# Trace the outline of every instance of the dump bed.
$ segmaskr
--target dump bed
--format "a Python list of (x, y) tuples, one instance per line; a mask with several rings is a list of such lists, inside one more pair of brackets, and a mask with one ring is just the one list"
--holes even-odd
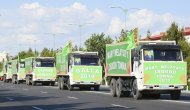
[(107, 44), (106, 47), (106, 76), (130, 76), (131, 70), (131, 49), (128, 49), (128, 44), (125, 42), (121, 42), (123, 43), (111, 44)]

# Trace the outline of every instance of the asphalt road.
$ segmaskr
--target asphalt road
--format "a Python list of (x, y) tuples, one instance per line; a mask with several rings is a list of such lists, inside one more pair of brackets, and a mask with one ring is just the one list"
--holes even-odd
[(109, 91), (107, 87), (101, 87), (101, 90), (97, 92), (92, 90), (93, 91), (82, 91), (76, 90), (74, 91), (60, 90), (55, 86), (56, 87), (46, 86), (28, 86), (24, 84), (16, 85), (0, 82), (0, 110), (80, 110), (127, 110), (125, 109), (132, 110), (190, 110), (190, 94), (188, 93), (183, 93), (181, 98), (182, 99), (177, 101), (171, 100), (170, 99), (169, 95), (162, 95), (160, 99), (153, 99), (149, 98), (140, 100), (135, 100), (132, 98), (114, 98), (110, 96)]

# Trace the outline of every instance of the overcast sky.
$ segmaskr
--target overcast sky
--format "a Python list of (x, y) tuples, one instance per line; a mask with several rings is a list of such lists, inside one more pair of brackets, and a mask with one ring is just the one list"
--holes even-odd
[[(147, 30), (150, 30), (152, 34), (156, 34), (162, 31), (165, 31), (173, 21), (177, 22), (180, 27), (186, 27), (190, 26), (190, 17), (189, 13), (190, 7), (189, 8), (190, 0), (124, 0), (0, 0), (0, 51), (6, 51), (14, 55), (20, 50), (25, 50), (30, 47), (34, 49), (35, 47), (39, 52), (45, 47), (50, 48), (54, 48), (53, 41), (55, 40), (55, 48), (62, 47), (68, 40), (72, 40), (74, 44), (79, 45), (80, 40), (79, 33), (79, 27), (76, 25), (68, 25), (72, 23), (75, 24), (81, 24), (90, 23), (92, 24), (87, 24), (82, 27), (81, 34), (82, 42), (89, 38), (91, 34), (96, 33), (100, 33), (102, 32), (114, 38), (119, 35), (122, 28), (124, 28), (124, 20), (125, 16), (122, 10), (115, 8), (110, 8), (113, 6), (117, 6), (128, 9), (133, 8), (137, 8), (142, 10), (129, 10), (127, 17), (126, 23), (127, 29), (131, 29), (135, 27), (139, 27), (140, 35), (145, 36)], [(53, 38), (53, 34), (56, 34), (54, 40)]]

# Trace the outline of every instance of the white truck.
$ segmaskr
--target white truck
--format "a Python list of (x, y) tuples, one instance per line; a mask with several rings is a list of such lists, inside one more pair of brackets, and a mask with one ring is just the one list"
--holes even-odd
[(139, 99), (143, 96), (150, 95), (159, 98), (161, 94), (170, 94), (171, 99), (180, 99), (181, 90), (187, 85), (187, 63), (183, 61), (183, 57), (181, 49), (176, 43), (175, 41), (139, 41), (139, 46), (133, 49), (128, 48), (128, 44), (125, 42), (114, 44), (110, 44), (106, 46), (106, 76), (111, 80), (110, 87), (110, 91), (112, 96), (116, 97), (129, 96), (131, 93), (135, 99)]

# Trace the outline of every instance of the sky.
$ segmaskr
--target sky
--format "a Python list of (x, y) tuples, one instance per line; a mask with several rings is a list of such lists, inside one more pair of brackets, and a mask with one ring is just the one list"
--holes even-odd
[[(161, 32), (166, 31), (172, 22), (176, 22), (180, 27), (190, 27), (190, 17), (189, 13), (190, 7), (189, 8), (190, 0), (124, 0), (0, 0), (0, 52), (5, 51), (12, 55), (16, 55), (19, 51), (26, 50), (30, 47), (39, 51), (46, 47), (47, 48), (52, 48), (56, 49), (64, 46), (69, 40), (73, 41), (74, 45), (80, 45), (80, 40), (83, 47), (85, 40), (89, 38), (92, 34), (96, 33), (98, 34), (103, 32), (113, 38), (119, 36), (121, 29), (126, 27), (127, 30), (130, 30), (136, 27), (139, 29), (139, 34), (142, 38), (146, 36), (147, 29), (148, 31), (149, 29), (152, 35), (158, 34)], [(121, 8), (130, 10), (125, 15)], [(79, 25), (83, 25), (81, 26), (81, 35)], [(112, 7), (121, 7), (119, 8), (110, 8)], [(137, 9), (139, 10), (133, 10), (133, 8)], [(124, 21), (126, 16), (126, 22)]]

